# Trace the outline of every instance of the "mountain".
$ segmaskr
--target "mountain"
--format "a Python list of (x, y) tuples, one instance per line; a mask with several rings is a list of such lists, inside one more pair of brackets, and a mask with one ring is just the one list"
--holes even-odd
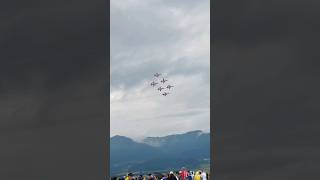
[(210, 134), (208, 133), (203, 133), (202, 131), (196, 130), (198, 131), (193, 131), (182, 134), (171, 135), (163, 137), (148, 137), (143, 140), (143, 142), (151, 146), (156, 147), (166, 147), (166, 150), (176, 157), (182, 154), (185, 156), (191, 156), (196, 155), (201, 158), (208, 158), (208, 157), (210, 153)]
[(121, 162), (129, 160), (132, 161), (137, 161), (139, 160), (153, 157), (159, 153), (157, 149), (153, 147), (143, 143), (138, 143), (129, 138), (122, 136), (115, 136), (111, 138), (110, 145), (111, 158), (111, 162)]
[(111, 138), (110, 143), (110, 167), (111, 175), (131, 171), (146, 171), (167, 170), (178, 169), (182, 167), (194, 168), (204, 163), (208, 163), (204, 159), (210, 159), (210, 134), (199, 131), (192, 131), (182, 134), (178, 134), (161, 137), (147, 137), (141, 142), (137, 142), (127, 137), (117, 135)]
[(168, 135), (170, 136), (160, 137), (148, 137), (143, 140), (143, 142), (152, 146), (158, 147), (161, 146), (171, 144), (169, 143), (173, 144), (187, 141), (188, 142), (190, 142), (192, 140), (196, 140), (199, 136), (203, 135), (203, 132), (199, 130), (195, 131), (193, 131), (182, 134)]

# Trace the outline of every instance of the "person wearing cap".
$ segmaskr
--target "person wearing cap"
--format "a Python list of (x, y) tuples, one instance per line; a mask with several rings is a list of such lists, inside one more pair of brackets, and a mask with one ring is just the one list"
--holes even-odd
[(191, 180), (195, 179), (194, 178), (194, 174), (195, 176), (194, 171), (192, 171), (190, 172)]

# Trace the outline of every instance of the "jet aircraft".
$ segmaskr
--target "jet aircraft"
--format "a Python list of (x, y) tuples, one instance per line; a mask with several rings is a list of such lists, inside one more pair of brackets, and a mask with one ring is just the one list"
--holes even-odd
[(157, 83), (153, 81), (151, 84), (152, 87), (153, 85), (153, 87), (158, 84), (159, 83)]
[(169, 90), (173, 87), (175, 86), (169, 85), (165, 88), (168, 88)]
[(156, 77), (158, 77), (162, 74), (158, 73), (155, 73), (154, 76)]
[(159, 87), (158, 90), (161, 91), (161, 90), (166, 88), (160, 87)]
[(169, 81), (163, 78), (161, 81), (162, 83), (166, 83), (164, 82)]
[(166, 96), (170, 93), (165, 92), (161, 95)]

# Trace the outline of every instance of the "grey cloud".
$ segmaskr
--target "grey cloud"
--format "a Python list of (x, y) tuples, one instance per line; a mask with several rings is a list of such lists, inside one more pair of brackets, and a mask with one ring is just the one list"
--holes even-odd
[(118, 87), (121, 85), (125, 85), (126, 88), (129, 88), (145, 80), (149, 81), (153, 79), (153, 74), (156, 72), (164, 73), (168, 74), (168, 78), (178, 75), (183, 75), (187, 76), (206, 73), (204, 76), (206, 78), (209, 74), (209, 68), (197, 64), (195, 59), (193, 64), (187, 64), (193, 61), (190, 59), (182, 58), (171, 63), (167, 63), (165, 59), (162, 61), (153, 61), (151, 60), (138, 67), (130, 68), (123, 66), (123, 69), (116, 70), (111, 76), (112, 76), (111, 82), (112, 86)]
[(191, 111), (176, 113), (171, 113), (167, 114), (154, 117), (155, 118), (166, 118), (181, 117), (186, 117), (195, 116), (205, 112), (204, 110), (191, 110)]
[(1, 162), (0, 179), (64, 179), (103, 179), (105, 170), (104, 145), (107, 106), (106, 85), (106, 30), (105, 2), (89, 2), (80, 0), (76, 2), (67, 0), (61, 1), (45, 1), (13, 1), (3, 2), (1, 6), (0, 18), (1, 22), (0, 62), (0, 141), (2, 145), (0, 150)]
[[(191, 128), (200, 128), (207, 127), (209, 123), (209, 119), (207, 110), (201, 113), (194, 109), (207, 109), (209, 106), (209, 76), (209, 51), (209, 40), (203, 37), (209, 37), (209, 1), (179, 3), (171, 1), (144, 1), (144, 3), (136, 3), (139, 1), (118, 2), (120, 1), (111, 1), (111, 8), (114, 4), (111, 15), (111, 94), (115, 97), (117, 93), (123, 96), (112, 102), (111, 106), (112, 136), (116, 133), (133, 137), (146, 135), (152, 133), (158, 133), (154, 135), (175, 133), (175, 131), (182, 131), (195, 130)], [(157, 92), (151, 90), (148, 82), (152, 81), (154, 72), (166, 73), (168, 77), (175, 87), (172, 96), (165, 99), (159, 96)], [(160, 129), (154, 127), (154, 121), (160, 121), (168, 125)], [(200, 121), (204, 126), (193, 126), (196, 121)], [(138, 127), (139, 132), (134, 128), (129, 127)], [(140, 127), (144, 127), (142, 131)]]
[(315, 48), (320, 36), (313, 31), (320, 25), (316, 20), (320, 14), (314, 9), (319, 8), (320, 3), (310, 2), (287, 1), (215, 1), (213, 10), (214, 32), (214, 57), (215, 65), (213, 71), (214, 78), (213, 85), (215, 89), (213, 95), (214, 100), (213, 109), (214, 127), (221, 130), (219, 137), (225, 136), (224, 146), (218, 145), (217, 155), (216, 176), (221, 179), (291, 179), (310, 178), (316, 174), (315, 167), (320, 167), (319, 154), (316, 150), (320, 147), (317, 138), (320, 133), (316, 130), (319, 126), (316, 101), (319, 100), (319, 86), (316, 79), (320, 72), (316, 70), (319, 64), (313, 60), (319, 57), (319, 53)]

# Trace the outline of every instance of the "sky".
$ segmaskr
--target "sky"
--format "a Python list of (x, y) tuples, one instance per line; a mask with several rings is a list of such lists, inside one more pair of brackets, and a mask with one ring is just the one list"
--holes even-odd
[[(215, 88), (211, 96), (214, 100), (212, 108), (213, 125), (219, 133), (224, 135), (224, 145), (217, 139), (217, 160), (215, 166), (217, 179), (236, 179), (283, 180), (318, 179), (320, 166), (319, 121), (320, 86), (319, 82), (320, 70), (319, 31), (320, 5), (319, 1), (278, 0), (215, 0), (212, 12), (213, 55), (214, 59), (212, 84)], [(62, 179), (104, 179), (105, 163), (104, 154), (105, 126), (108, 111), (105, 90), (108, 86), (106, 71), (106, 42), (108, 31), (105, 1), (96, 1), (78, 0), (75, 6), (74, 0), (61, 0), (23, 1), (2, 2), (0, 33), (1, 37), (0, 70), (0, 160), (0, 179)], [(125, 91), (128, 87), (139, 92), (139, 85), (144, 82), (135, 71), (138, 66), (145, 67), (143, 79), (147, 80), (155, 71), (166, 72), (172, 81), (182, 84), (181, 78), (191, 84), (192, 74), (198, 74), (194, 79), (202, 77), (201, 72), (206, 71), (207, 61), (177, 61), (173, 57), (170, 62), (175, 62), (180, 66), (170, 66), (168, 61), (164, 64), (162, 59), (176, 52), (188, 51), (182, 57), (187, 58), (198, 53), (188, 53), (190, 48), (181, 49), (176, 43), (189, 47), (199, 41), (188, 41), (197, 37), (189, 34), (205, 29), (198, 27), (203, 20), (200, 16), (206, 11), (199, 11), (207, 2), (194, 0), (186, 1), (162, 0), (161, 2), (187, 10), (186, 14), (175, 13), (187, 19), (196, 19), (197, 26), (190, 25), (187, 21), (175, 21), (173, 14), (161, 22), (165, 27), (146, 33), (140, 25), (135, 30), (133, 24), (124, 23), (136, 36), (127, 35), (119, 30), (122, 35), (117, 45), (110, 48), (113, 56), (117, 47), (122, 46), (122, 52), (130, 52), (129, 45), (136, 47), (136, 55), (124, 54), (118, 57), (129, 56), (138, 60), (143, 58), (140, 46), (148, 42), (151, 49), (144, 51), (148, 60), (152, 57), (159, 58), (157, 66), (147, 66), (142, 62), (138, 64), (118, 63), (119, 68), (111, 69), (113, 77), (126, 69), (128, 76), (121, 75), (126, 81), (112, 81), (112, 90), (122, 88), (120, 92)], [(156, 1), (149, 0), (144, 3), (136, 3), (129, 1), (119, 5), (123, 16), (133, 11), (132, 16), (139, 16), (145, 20), (161, 13), (160, 9), (167, 6)], [(183, 88), (189, 95), (183, 96), (178, 85), (169, 100), (163, 98), (149, 102), (161, 102), (169, 107), (164, 111), (155, 110), (157, 118), (167, 112), (175, 97), (182, 106), (188, 106), (175, 113), (192, 113), (204, 110), (207, 106), (195, 106), (182, 100), (189, 97), (191, 89)], [(175, 32), (180, 36), (160, 36), (160, 32), (168, 28), (167, 34)], [(149, 27), (158, 27), (156, 22), (160, 22), (161, 18), (149, 20)], [(165, 54), (163, 50), (155, 55), (158, 49), (171, 47)], [(196, 97), (202, 99), (199, 93), (203, 90), (198, 87)], [(164, 40), (164, 47), (157, 44), (159, 39)], [(174, 24), (189, 28), (171, 28)], [(129, 37), (132, 43), (121, 43)], [(195, 81), (200, 85), (208, 85), (203, 81)], [(198, 45), (191, 49), (201, 52)], [(156, 7), (151, 9), (134, 7)], [(183, 40), (183, 34), (190, 36)], [(153, 89), (147, 95), (153, 96)], [(155, 103), (147, 106), (158, 107)], [(139, 105), (140, 101), (131, 101)], [(142, 37), (149, 36), (142, 41)]]
[[(209, 133), (210, 125), (210, 21), (210, 11), (209, 0), (190, 1), (166, 0), (111, 0), (110, 35), (110, 76), (111, 80), (110, 87), (110, 136), (121, 135), (133, 138), (138, 140), (148, 136), (162, 136), (196, 130), (202, 130)], [(169, 81), (174, 86), (171, 94), (165, 97), (160, 95), (150, 85), (156, 72), (165, 74)]]

